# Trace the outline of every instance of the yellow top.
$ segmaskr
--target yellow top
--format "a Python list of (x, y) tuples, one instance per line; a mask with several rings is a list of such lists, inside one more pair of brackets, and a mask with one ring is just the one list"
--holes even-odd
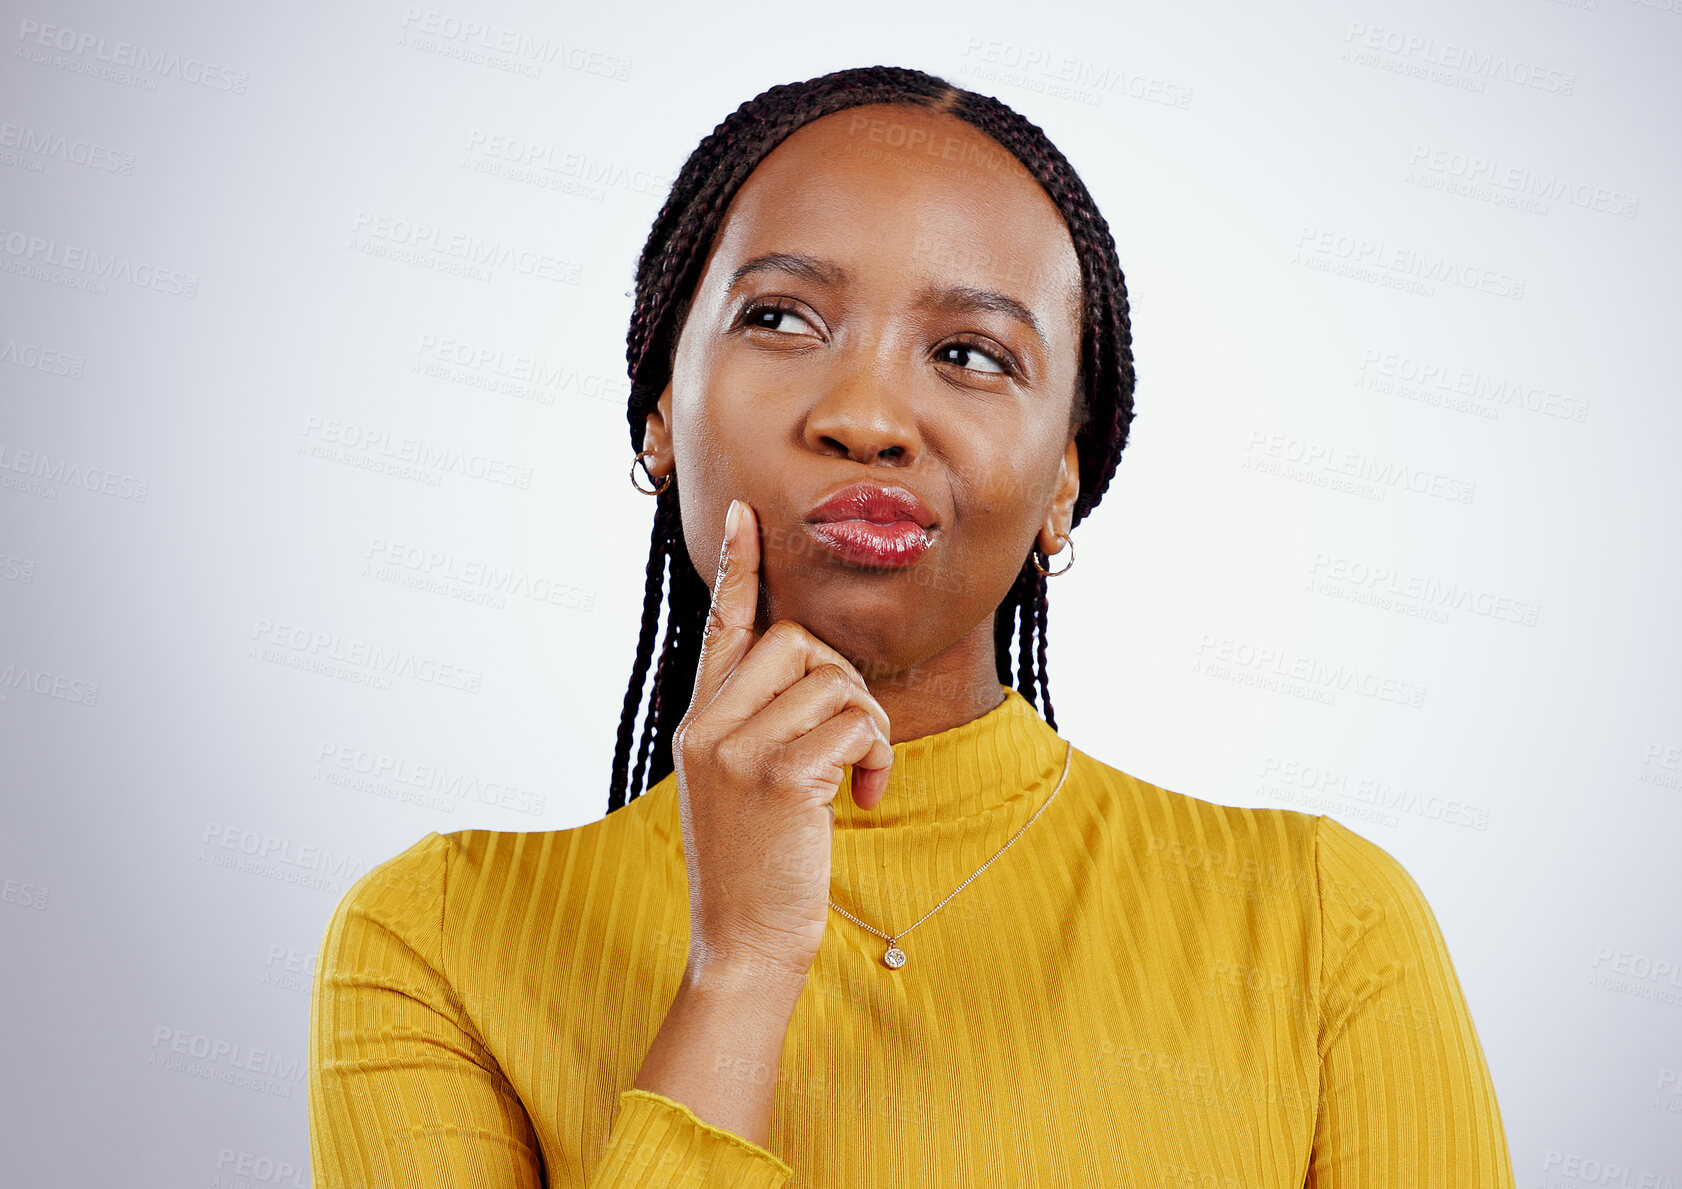
[[(785, 1038), (766, 1148), (710, 1125), (665, 1096), (630, 1088), (675, 993), (688, 955), (687, 883), (674, 776), (597, 822), (560, 832), (435, 832), (363, 876), (340, 903), (323, 941), (312, 1003), (309, 1104), (315, 1189), (567, 1186), (1129, 1186), (1168, 1189), (1401, 1189), (1405, 1186), (1512, 1189), (1511, 1164), (1484, 1056), (1436, 922), (1416, 884), (1388, 853), (1332, 820), (1284, 810), (1222, 807), (1147, 784), (1075, 750), (1065, 788), (1024, 835), (965, 889), (900, 941), (908, 962), (889, 970), (882, 940), (835, 912)], [(998, 850), (1055, 788), (1067, 746), (1020, 695), (1004, 686), (1005, 701), (977, 720), (898, 745), (888, 791), (875, 811), (859, 811), (845, 782), (835, 801), (833, 900), (885, 933), (915, 922)]]

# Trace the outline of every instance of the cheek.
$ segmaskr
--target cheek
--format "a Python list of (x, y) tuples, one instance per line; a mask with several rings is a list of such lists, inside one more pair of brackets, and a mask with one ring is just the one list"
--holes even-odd
[(675, 433), (683, 443), (683, 449), (708, 461), (731, 458), (738, 453), (751, 453), (755, 444), (763, 440), (769, 428), (765, 415), (765, 402), (757, 396), (750, 377), (742, 375), (740, 367), (732, 367), (728, 355), (698, 348), (679, 360), (687, 366), (674, 374), (673, 416)]
[(984, 525), (990, 533), (1003, 532), (1016, 522), (1037, 522), (1050, 496), (1055, 475), (1055, 459), (1049, 469), (1040, 465), (1029, 465), (1030, 447), (1024, 446), (1005, 448), (986, 458), (972, 458), (953, 471), (960, 518)]
[(742, 448), (741, 428), (734, 423), (731, 402), (719, 398), (725, 388), (718, 375), (702, 367), (693, 367), (674, 377), (672, 413), (674, 446), (680, 468), (691, 490), (696, 493), (734, 478), (735, 453)]

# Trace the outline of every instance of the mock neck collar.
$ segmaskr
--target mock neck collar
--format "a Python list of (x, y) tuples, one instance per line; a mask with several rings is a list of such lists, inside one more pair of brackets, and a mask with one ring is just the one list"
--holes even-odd
[(1017, 690), (1000, 684), (1005, 699), (985, 714), (947, 730), (894, 744), (895, 761), (883, 799), (873, 810), (860, 810), (851, 797), (851, 767), (843, 779), (834, 802), (836, 830), (915, 828), (992, 815), (1002, 807), (1008, 807), (1007, 818), (1025, 806), (1030, 812), (1049, 796), (1063, 770), (1068, 745)]

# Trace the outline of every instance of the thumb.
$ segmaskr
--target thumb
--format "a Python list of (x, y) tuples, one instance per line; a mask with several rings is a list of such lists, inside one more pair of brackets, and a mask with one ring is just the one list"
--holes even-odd
[(745, 500), (733, 499), (726, 516), (717, 574), (712, 585), (712, 597), (697, 666), (693, 705), (699, 709), (708, 705), (726, 680), (757, 640), (754, 628), (757, 606), (759, 567), (761, 554), (756, 514)]

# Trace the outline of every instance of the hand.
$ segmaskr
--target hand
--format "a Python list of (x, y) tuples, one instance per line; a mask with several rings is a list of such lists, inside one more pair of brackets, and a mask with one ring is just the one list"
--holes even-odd
[(866, 810), (881, 802), (893, 761), (888, 717), (852, 664), (797, 623), (778, 620), (761, 636), (755, 632), (760, 554), (757, 516), (745, 501), (731, 501), (740, 518), (733, 541), (727, 527), (690, 705), (673, 737), (673, 751), (691, 903), (690, 972), (746, 969), (803, 983), (827, 928), (835, 797), (851, 763), (854, 802)]

